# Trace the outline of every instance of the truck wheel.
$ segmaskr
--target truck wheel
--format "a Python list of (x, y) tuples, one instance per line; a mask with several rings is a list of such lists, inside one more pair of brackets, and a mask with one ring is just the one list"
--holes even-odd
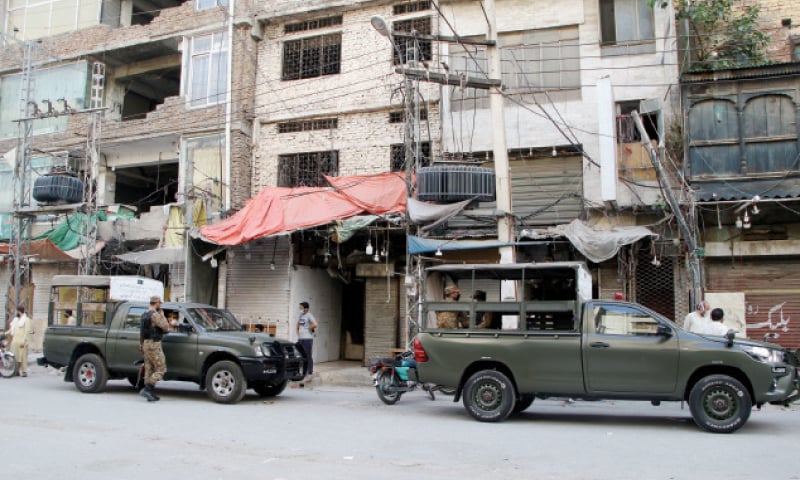
[(516, 399), (515, 405), (513, 409), (512, 414), (520, 413), (526, 410), (534, 401), (536, 395), (530, 394), (522, 394)]
[(258, 383), (253, 386), (253, 389), (262, 397), (271, 397), (276, 396), (283, 392), (288, 384), (288, 380), (284, 380), (284, 381), (278, 384)]
[(388, 405), (392, 405), (398, 402), (402, 396), (402, 392), (396, 391), (390, 391), (389, 389), (393, 387), (397, 387), (397, 385), (393, 385), (392, 375), (386, 372), (381, 372), (378, 377), (375, 388), (378, 396), (382, 402)]
[(78, 358), (73, 368), (73, 381), (79, 391), (86, 393), (98, 393), (104, 390), (108, 377), (107, 369), (103, 359), (98, 354), (85, 354)]
[(514, 410), (516, 395), (513, 385), (506, 375), (496, 370), (484, 370), (475, 373), (466, 382), (463, 393), (463, 405), (474, 419), (484, 422), (497, 422), (505, 420)]
[(690, 410), (695, 423), (700, 427), (712, 433), (732, 433), (744, 425), (750, 416), (752, 405), (752, 401), (749, 393), (742, 383), (732, 377), (724, 375), (711, 375), (703, 378), (695, 384), (690, 393), (689, 400)]
[(237, 403), (244, 397), (247, 386), (241, 368), (235, 362), (225, 360), (213, 364), (209, 369), (206, 376), (206, 386), (208, 394), (213, 401), (220, 403)]

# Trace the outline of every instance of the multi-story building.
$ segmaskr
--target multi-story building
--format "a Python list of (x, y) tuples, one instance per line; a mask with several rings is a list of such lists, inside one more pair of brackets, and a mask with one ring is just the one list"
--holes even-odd
[[(30, 263), (32, 297), (26, 301), (36, 320), (46, 319), (49, 278), (56, 273), (77, 273), (78, 261), (61, 254), (61, 250), (90, 243), (103, 249), (91, 273), (145, 274), (164, 280), (172, 300), (217, 301), (216, 272), (198, 255), (206, 252), (186, 238), (187, 227), (213, 221), (250, 196), (250, 151), (256, 52), (251, 30), (251, 3), (235, 0), (68, 2), (58, 0), (47, 2), (3, 2), (0, 59), (0, 148), (5, 159), (0, 169), (4, 193), (0, 210), (12, 216), (36, 219), (21, 243), (30, 248), (31, 238), (87, 210), (98, 218), (96, 229), (86, 230), (80, 219), (67, 224), (67, 236), (48, 235), (58, 248), (55, 254), (20, 255), (23, 265)], [(12, 190), (24, 176), (29, 192), (35, 185), (46, 189), (50, 182), (37, 177), (72, 176), (82, 192), (70, 200), (55, 195), (56, 206), (27, 197), (14, 204)], [(21, 160), (29, 167), (15, 175), (14, 165)]]
[[(663, 189), (673, 187), (677, 198), (684, 195), (670, 162), (664, 162), (668, 177), (659, 180), (631, 114), (635, 110), (641, 113), (643, 125), (654, 145), (665, 140), (679, 120), (676, 88), (679, 67), (672, 9), (651, 9), (645, 0), (528, 1), (496, 0), (495, 10), (503, 89), (505, 131), (511, 175), (512, 206), (517, 238), (534, 242), (516, 247), (517, 260), (543, 261), (591, 258), (582, 255), (580, 238), (564, 234), (564, 226), (576, 220), (595, 228), (596, 237), (614, 226), (616, 230), (648, 226), (654, 235), (641, 238), (603, 258), (590, 261), (597, 297), (610, 298), (618, 291), (672, 318), (686, 313), (690, 291), (683, 244), (676, 222), (661, 222), (669, 215)], [(497, 130), (486, 91), (453, 85), (442, 90), (442, 150), (447, 158), (492, 167), (493, 131)], [(488, 18), (480, 2), (450, 0), (439, 2), (443, 13), (442, 33), (469, 39), (484, 39)], [(487, 74), (487, 48), (464, 43), (442, 43), (440, 53), (450, 72), (485, 78)], [(444, 238), (493, 235), (494, 204), (480, 204), (450, 221)]]
[(766, 49), (768, 61), (754, 64), (745, 56), (738, 67), (705, 71), (692, 70), (681, 75), (685, 131), (685, 174), (695, 192), (697, 214), (703, 245), (706, 296), (714, 306), (722, 307), (730, 320), (751, 338), (773, 336), (775, 342), (795, 349), (800, 342), (800, 331), (794, 323), (800, 314), (798, 262), (800, 258), (800, 90), (800, 55), (798, 51), (800, 8), (795, 2), (755, 2), (760, 8), (757, 26), (771, 37)]

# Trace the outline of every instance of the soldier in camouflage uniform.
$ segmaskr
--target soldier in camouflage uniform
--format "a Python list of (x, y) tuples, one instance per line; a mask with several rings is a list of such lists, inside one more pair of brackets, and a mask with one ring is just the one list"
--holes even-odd
[(141, 393), (149, 402), (156, 401), (160, 399), (154, 392), (155, 384), (162, 379), (166, 370), (166, 364), (161, 342), (163, 335), (169, 331), (169, 325), (160, 308), (161, 299), (158, 295), (150, 298), (150, 309), (143, 313), (141, 318), (140, 347), (144, 356), (145, 374), (144, 380), (145, 386)]
[[(437, 324), (437, 328), (446, 329), (467, 328), (469, 324), (467, 315), (462, 311), (438, 311), (436, 314)], [(445, 301), (450, 301), (455, 302), (459, 300), (460, 296), (460, 289), (453, 285), (451, 285), (445, 288)]]

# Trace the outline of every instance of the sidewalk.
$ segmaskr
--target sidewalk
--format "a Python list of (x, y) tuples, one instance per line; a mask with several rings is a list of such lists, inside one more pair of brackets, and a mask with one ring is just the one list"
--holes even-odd
[(314, 368), (313, 380), (312, 381), (315, 386), (329, 385), (359, 387), (357, 386), (372, 387), (371, 377), (367, 368), (357, 361), (332, 361), (334, 362), (315, 363)]

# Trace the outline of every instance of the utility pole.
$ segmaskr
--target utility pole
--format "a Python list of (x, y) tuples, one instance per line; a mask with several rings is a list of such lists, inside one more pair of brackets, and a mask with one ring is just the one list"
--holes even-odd
[(641, 136), (642, 143), (647, 148), (657, 174), (658, 179), (666, 198), (665, 198), (677, 221), (689, 248), (689, 263), (690, 277), (692, 286), (690, 294), (691, 305), (694, 305), (700, 301), (702, 288), (700, 262), (696, 237), (694, 230), (685, 217), (668, 181), (660, 158), (652, 144), (638, 111), (633, 111), (631, 115)]
[(20, 112), (22, 116), (18, 123), (18, 136), (14, 169), (14, 202), (13, 207), (15, 219), (15, 226), (12, 231), (13, 258), (14, 272), (13, 278), (14, 286), (14, 305), (18, 306), (23, 303), (22, 294), (22, 284), (28, 285), (30, 276), (28, 248), (26, 240), (29, 234), (31, 220), (31, 216), (21, 211), (24, 207), (29, 206), (31, 188), (29, 180), (30, 165), (30, 156), (34, 116), (36, 112), (36, 104), (32, 101), (33, 79), (33, 43), (27, 40), (23, 45), (24, 50), (23, 65), (20, 83)]
[[(507, 151), (504, 112), (504, 99), (499, 85), (489, 90), (490, 106), (493, 130), (493, 152), (496, 181), (496, 189), (498, 217), (497, 219), (498, 241), (512, 243), (514, 239), (514, 233), (510, 170)], [(502, 79), (501, 60), (497, 42), (496, 8), (494, 0), (483, 0), (487, 23), (487, 54), (489, 79)], [(500, 263), (515, 263), (515, 246), (500, 247)]]
[(89, 275), (96, 274), (96, 261), (95, 256), (97, 233), (97, 223), (94, 217), (97, 207), (97, 197), (96, 184), (99, 168), (99, 156), (97, 144), (100, 135), (105, 79), (105, 64), (96, 61), (92, 67), (91, 84), (89, 132), (87, 136), (86, 157), (89, 161), (85, 168), (83, 177), (84, 183), (84, 205), (86, 217), (86, 223), (84, 231), (86, 237), (85, 248), (79, 259), (78, 273), (82, 275)]

